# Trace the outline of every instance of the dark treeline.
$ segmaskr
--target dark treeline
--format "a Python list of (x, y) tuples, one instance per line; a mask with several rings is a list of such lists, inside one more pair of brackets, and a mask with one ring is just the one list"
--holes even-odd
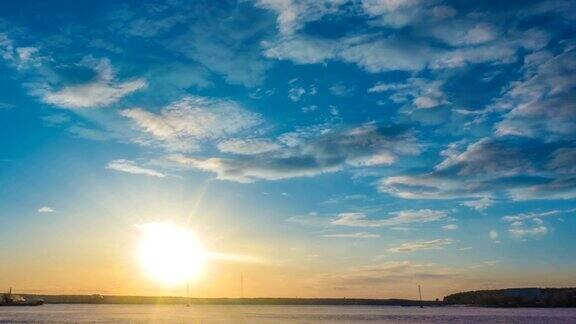
[(472, 291), (453, 294), (445, 297), (443, 301), (424, 301), (401, 299), (368, 299), (346, 298), (190, 298), (170, 296), (118, 296), (96, 295), (36, 295), (26, 294), (20, 295), (30, 300), (40, 299), (49, 304), (183, 304), (212, 305), (363, 305), (388, 306), (427, 306), (464, 305), (499, 307), (576, 307), (576, 288), (513, 288), (509, 289)]
[[(398, 306), (418, 306), (422, 303), (416, 300), (398, 299), (366, 299), (344, 298), (192, 298), (164, 296), (159, 297), (147, 296), (117, 296), (95, 295), (36, 295), (26, 294), (22, 296), (28, 299), (41, 299), (48, 304), (182, 304), (229, 305), (365, 305)], [(422, 301), (423, 306), (441, 305), (441, 303), (437, 301)]]
[(576, 307), (576, 288), (512, 288), (514, 289), (491, 290), (487, 290), (463, 292), (450, 295), (444, 298), (445, 304), (457, 304), (502, 307)]

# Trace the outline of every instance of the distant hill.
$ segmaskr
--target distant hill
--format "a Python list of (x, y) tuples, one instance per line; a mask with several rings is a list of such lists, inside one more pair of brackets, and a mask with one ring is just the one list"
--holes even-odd
[(491, 290), (486, 290), (463, 292), (450, 295), (444, 298), (444, 303), (448, 304), (488, 306), (503, 307), (576, 307), (576, 288), (509, 288), (511, 289)]

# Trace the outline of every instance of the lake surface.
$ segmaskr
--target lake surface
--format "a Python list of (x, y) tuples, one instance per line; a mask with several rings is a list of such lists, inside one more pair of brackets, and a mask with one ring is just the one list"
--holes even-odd
[(548, 323), (576, 323), (576, 309), (498, 308), (456, 307), (428, 307), (423, 309), (412, 307), (378, 306), (307, 306), (199, 305), (188, 307), (177, 305), (45, 305), (37, 307), (0, 307), (0, 323)]

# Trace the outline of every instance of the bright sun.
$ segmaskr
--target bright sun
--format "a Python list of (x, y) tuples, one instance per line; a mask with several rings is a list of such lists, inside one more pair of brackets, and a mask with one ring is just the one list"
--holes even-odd
[(159, 223), (148, 223), (137, 226), (141, 232), (141, 240), (139, 245), (138, 254), (141, 264), (143, 268), (149, 276), (167, 285), (179, 284), (189, 280), (197, 278), (203, 270), (206, 260), (207, 253), (197, 238), (191, 230), (176, 226), (171, 224)]

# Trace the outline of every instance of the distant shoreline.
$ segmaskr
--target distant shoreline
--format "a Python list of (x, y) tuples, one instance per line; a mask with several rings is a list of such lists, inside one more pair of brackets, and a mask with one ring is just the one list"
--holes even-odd
[(334, 306), (343, 305), (390, 306), (397, 306), (416, 307), (421, 305), (426, 306), (441, 306), (444, 304), (440, 301), (424, 301), (404, 299), (375, 299), (353, 298), (191, 298), (172, 296), (126, 296), (104, 295), (50, 295), (28, 294), (19, 294), (27, 299), (41, 299), (47, 304), (171, 304), (176, 305), (180, 304), (203, 305), (330, 305)]
[(165, 304), (224, 305), (318, 305), (337, 306), (341, 305), (372, 306), (405, 306), (409, 307), (426, 306), (472, 306), (495, 307), (576, 307), (576, 288), (509, 288), (507, 289), (471, 291), (452, 294), (447, 296), (442, 300), (431, 301), (427, 300), (421, 301), (417, 300), (393, 298), (385, 299), (355, 298), (271, 298), (267, 297), (251, 298), (190, 298), (175, 296), (139, 296), (93, 295), (59, 295), (19, 294), (27, 300), (42, 300), (47, 304)]

